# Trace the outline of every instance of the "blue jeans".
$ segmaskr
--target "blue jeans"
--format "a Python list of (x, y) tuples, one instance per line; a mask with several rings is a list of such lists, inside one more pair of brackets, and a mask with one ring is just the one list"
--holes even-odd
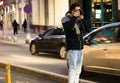
[(69, 71), (68, 74), (68, 83), (79, 83), (79, 77), (81, 73), (82, 68), (82, 64), (83, 58), (82, 50), (69, 50), (67, 54), (68, 60)]

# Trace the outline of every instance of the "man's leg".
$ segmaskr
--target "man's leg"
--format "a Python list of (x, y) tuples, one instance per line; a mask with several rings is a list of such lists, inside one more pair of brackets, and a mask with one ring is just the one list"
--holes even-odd
[(77, 51), (71, 50), (69, 50), (68, 53), (68, 63), (69, 67), (68, 78), (68, 83), (74, 83), (76, 79), (75, 77), (76, 73), (76, 69), (77, 57), (78, 53), (77, 55)]
[(78, 55), (77, 58), (76, 73), (75, 78), (75, 80), (76, 78), (75, 83), (79, 83), (79, 79), (81, 72), (82, 68), (83, 56), (82, 50), (80, 50)]
[(13, 34), (15, 35), (15, 28)]

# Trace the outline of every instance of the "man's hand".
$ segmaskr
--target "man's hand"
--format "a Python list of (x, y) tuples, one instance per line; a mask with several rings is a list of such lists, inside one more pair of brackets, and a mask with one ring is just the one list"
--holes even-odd
[(85, 18), (83, 17), (85, 16), (81, 15), (78, 17), (82, 20)]
[(84, 18), (85, 17), (81, 14), (80, 10), (80, 7), (76, 7), (75, 9), (71, 11), (71, 12), (74, 17), (79, 17), (82, 21)]
[(75, 12), (74, 11), (73, 16), (78, 17), (80, 16), (80, 13), (79, 12)]

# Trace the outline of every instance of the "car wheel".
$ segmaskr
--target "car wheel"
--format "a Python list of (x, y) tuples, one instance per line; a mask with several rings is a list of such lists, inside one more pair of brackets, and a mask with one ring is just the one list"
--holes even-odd
[(34, 55), (38, 54), (38, 51), (37, 51), (35, 43), (32, 43), (30, 49), (32, 55)]
[(65, 46), (61, 46), (60, 51), (59, 49), (60, 58), (65, 59), (66, 59), (66, 53), (67, 55), (66, 48)]

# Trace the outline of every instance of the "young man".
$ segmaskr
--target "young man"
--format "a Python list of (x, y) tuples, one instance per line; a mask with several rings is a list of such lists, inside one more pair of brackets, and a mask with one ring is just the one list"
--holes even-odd
[(83, 14), (81, 13), (81, 9), (79, 4), (77, 3), (73, 3), (70, 7), (70, 8), (69, 12), (67, 12), (65, 17), (62, 18), (62, 25), (63, 25), (66, 37), (66, 46), (67, 50), (68, 64), (69, 68), (68, 77), (68, 83), (79, 83), (79, 77), (81, 73), (82, 66), (83, 56), (82, 52), (83, 46), (83, 36), (82, 36), (84, 31), (83, 30), (82, 23), (81, 25), (81, 20), (85, 19), (84, 18)]

